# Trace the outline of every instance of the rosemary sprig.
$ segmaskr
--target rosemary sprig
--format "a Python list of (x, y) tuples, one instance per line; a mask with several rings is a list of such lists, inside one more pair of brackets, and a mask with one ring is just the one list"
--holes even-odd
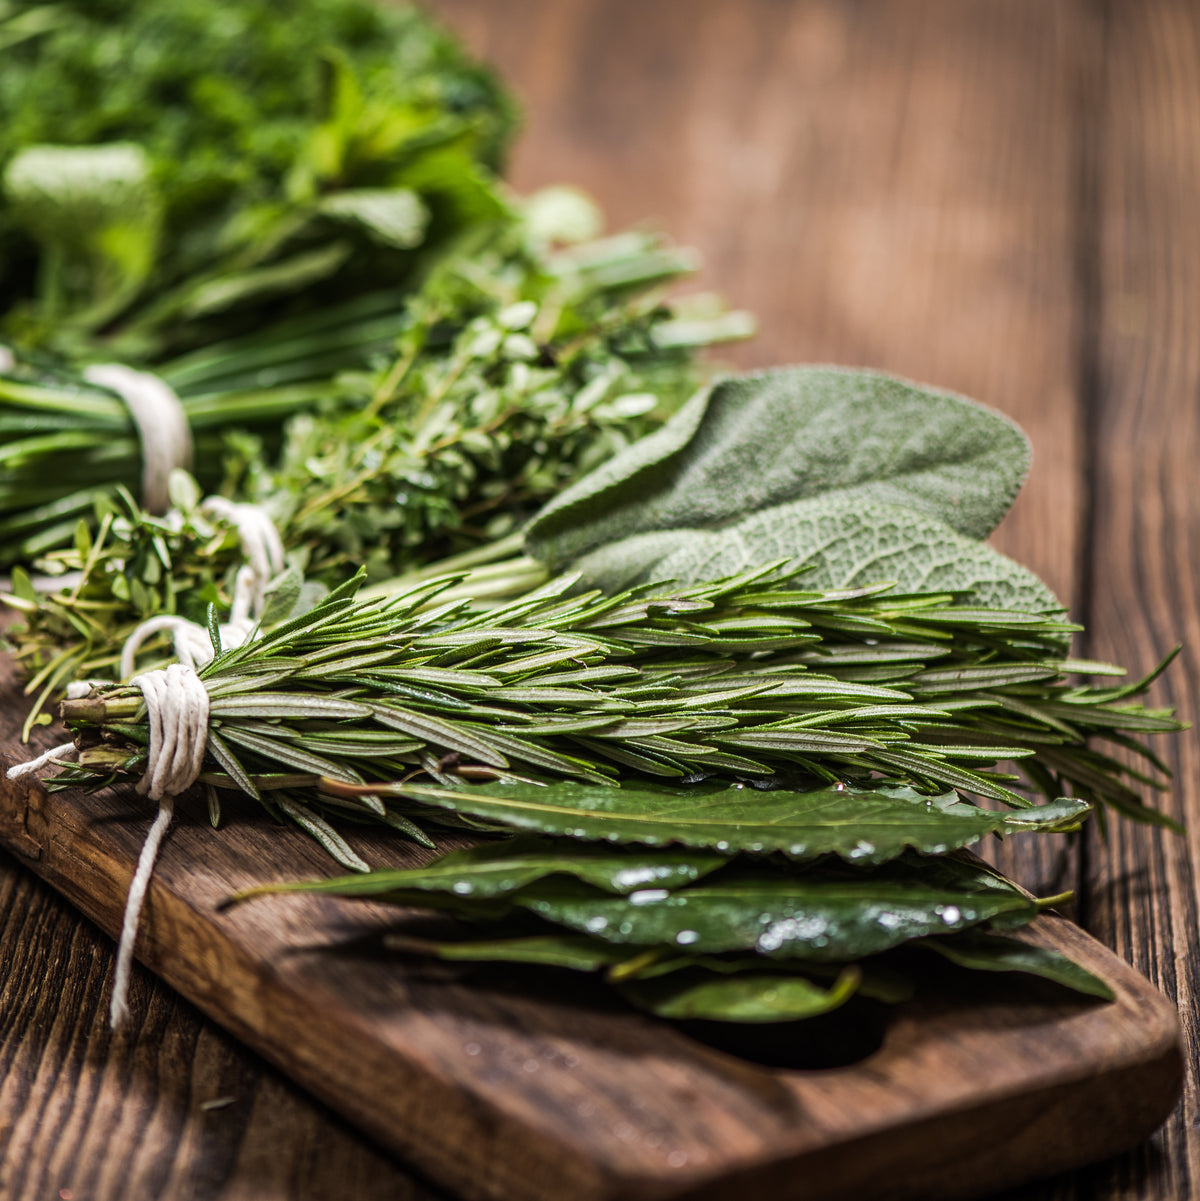
[[(312, 608), (281, 622), (254, 641), (221, 653), (200, 673), (212, 699), (206, 785), (254, 795), (277, 815), (309, 824), (341, 810), (364, 820), (410, 819), (421, 807), (399, 782), (422, 779), (444, 787), (511, 777), (610, 785), (637, 779), (687, 785), (705, 781), (745, 781), (764, 787), (910, 786), (930, 796), (955, 790), (1022, 808), (1031, 804), (1016, 786), (1054, 797), (1069, 794), (1160, 825), (1171, 820), (1144, 805), (1128, 780), (1158, 781), (1157, 762), (1140, 738), (1181, 728), (1170, 713), (1133, 702), (1148, 680), (1114, 690), (1078, 685), (1069, 674), (1090, 667), (1061, 657), (1061, 638), (1074, 627), (1036, 614), (955, 609), (952, 595), (895, 596), (880, 588), (836, 593), (805, 592), (796, 576), (777, 566), (673, 592), (642, 586), (614, 596), (577, 591), (577, 578), (567, 576), (498, 609), (482, 610), (465, 601), (437, 602), (454, 578), (435, 580), (389, 601), (354, 601), (361, 574)], [(56, 777), (55, 786), (98, 787), (142, 775), (148, 742), (140, 692), (116, 685), (64, 703), (61, 711), (79, 746), (79, 764)], [(1150, 767), (1145, 777), (1087, 744), (1090, 737), (1110, 738), (1143, 753)], [(1015, 760), (1019, 775), (998, 770), (1004, 760)]]

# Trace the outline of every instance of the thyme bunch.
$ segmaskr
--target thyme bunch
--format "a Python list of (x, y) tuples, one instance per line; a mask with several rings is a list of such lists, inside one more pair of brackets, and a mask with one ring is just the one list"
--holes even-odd
[[(188, 411), (211, 416), (211, 453), (204, 486), (262, 504), (274, 517), (294, 562), (316, 584), (335, 587), (364, 563), (375, 580), (419, 569), (445, 552), (481, 549), (485, 558), (505, 553), (504, 535), (566, 483), (652, 429), (698, 383), (697, 347), (748, 333), (744, 314), (666, 305), (661, 290), (694, 266), (690, 256), (642, 233), (563, 246), (564, 209), (593, 228), (594, 211), (583, 197), (531, 199), (520, 222), (500, 224), (440, 265), (405, 310), (397, 348), (370, 372), (344, 373), (327, 382), (203, 396)], [(162, 518), (143, 511), (125, 486), (102, 482), (122, 463), (135, 477), (139, 470), (134, 441), (108, 438), (99, 420), (70, 457), (75, 430), (61, 428), (63, 408), (76, 418), (92, 400), (62, 383), (22, 392), (54, 428), (27, 457), (9, 447), (14, 476), (0, 487), (0, 505), (16, 510), (0, 522), (19, 558), (50, 544), (35, 560), (50, 576), (72, 575), (69, 587), (39, 593), (18, 566), (7, 602), (25, 618), (13, 641), (34, 701), (31, 719), (72, 679), (110, 675), (121, 645), (140, 621), (167, 613), (203, 623), (208, 605), (228, 606), (240, 554), (235, 530), (199, 512), (200, 489), (178, 473), (172, 484), (173, 511)], [(240, 389), (254, 356), (235, 361), (220, 347), (175, 381), (199, 388), (199, 378)], [(316, 407), (284, 424), (282, 453), (273, 454), (273, 442), (226, 425), (252, 415), (280, 424), (282, 406)], [(49, 438), (77, 492), (48, 502), (39, 492)], [(17, 395), (18, 384), (0, 379), (0, 397)], [(161, 655), (167, 644), (160, 638), (147, 645), (148, 656)], [(95, 401), (119, 411), (114, 396)], [(49, 491), (64, 490), (57, 472)]]

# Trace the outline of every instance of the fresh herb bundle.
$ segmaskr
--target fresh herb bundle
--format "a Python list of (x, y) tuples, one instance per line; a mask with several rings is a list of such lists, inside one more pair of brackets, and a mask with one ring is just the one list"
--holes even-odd
[[(418, 10), (346, 0), (308, 0), (282, 24), (262, 0), (235, 0), (215, 19), (207, 6), (138, 0), (115, 19), (105, 6), (12, 4), (0, 9), (0, 174), (0, 336), (17, 354), (0, 348), (0, 566), (23, 564), (70, 543), (76, 524), (120, 484), (137, 495), (143, 453), (126, 405), (117, 395), (81, 377), (74, 364), (107, 358), (150, 368), (180, 396), (195, 442), (195, 470), (204, 489), (269, 491), (278, 501), (305, 476), (297, 514), (314, 542), (332, 523), (326, 511), (366, 476), (388, 503), (407, 490), (432, 514), (400, 539), (410, 552), (419, 533), (439, 534), (461, 508), (497, 500), (465, 494), (515, 433), (537, 444), (539, 429), (495, 430), (527, 399), (556, 442), (521, 497), (528, 512), (573, 475), (581, 437), (605, 419), (560, 421), (578, 392), (601, 410), (626, 396), (674, 398), (695, 386), (688, 346), (746, 332), (745, 321), (666, 324), (656, 289), (692, 267), (691, 259), (642, 234), (596, 243), (597, 216), (588, 201), (564, 188), (516, 201), (494, 177), (513, 122), (511, 104), (495, 82)], [(446, 426), (432, 440), (453, 479), (431, 481), (422, 448), (381, 470), (339, 457), (338, 438), (377, 442), (385, 423), (399, 429), (418, 414)], [(451, 401), (484, 369), (504, 410), (473, 420), (460, 402), (449, 424), (437, 387), (465, 342), (478, 349)], [(525, 299), (539, 303), (537, 326), (490, 348), (464, 331)], [(371, 514), (348, 522), (345, 555), (366, 543), (380, 565), (388, 551), (370, 544), (383, 507), (376, 497)], [(289, 460), (277, 463), (284, 421), (295, 412), (321, 413), (291, 434)], [(467, 436), (469, 462), (450, 472), (459, 433)], [(411, 554), (392, 558), (390, 573), (412, 567)], [(512, 452), (495, 470), (513, 471)]]
[[(258, 798), (277, 815), (300, 816), (346, 861), (350, 853), (317, 814), (332, 809), (412, 829), (414, 802), (426, 817), (507, 825), (578, 837), (670, 841), (687, 820), (674, 793), (642, 793), (613, 783), (720, 781), (820, 785), (819, 822), (839, 807), (848, 822), (865, 800), (902, 813), (898, 844), (931, 853), (969, 844), (986, 831), (1077, 821), (1082, 804), (1056, 800), (1066, 792), (1142, 819), (1167, 821), (1144, 806), (1126, 781), (1148, 778), (1086, 744), (1094, 734), (1133, 748), (1158, 765), (1137, 738), (1180, 728), (1169, 713), (1132, 703), (1149, 681), (1110, 689), (1073, 685), (1069, 673), (1112, 669), (1059, 658), (1063, 622), (1024, 613), (961, 609), (952, 596), (809, 592), (769, 567), (706, 585), (666, 592), (643, 586), (614, 596), (576, 591), (577, 579), (568, 576), (496, 611), (436, 598), (453, 580), (435, 581), (389, 601), (354, 602), (356, 579), (242, 647), (221, 651), (200, 674), (210, 697), (209, 769), (201, 779), (213, 792), (230, 788)], [(62, 713), (79, 746), (78, 764), (55, 778), (55, 786), (99, 787), (144, 774), (149, 739), (143, 698), (137, 687), (116, 685), (64, 703)], [(764, 794), (765, 827), (729, 814), (729, 832), (708, 830), (706, 846), (748, 838), (745, 850), (806, 850), (806, 806), (774, 812), (789, 793)], [(1023, 810), (1012, 818), (944, 803), (924, 807), (877, 792), (882, 784), (938, 795), (955, 788)], [(848, 857), (874, 861), (877, 842), (852, 824), (839, 827)], [(1014, 759), (1027, 784), (1052, 800), (1049, 809), (1035, 811), (1011, 786), (1021, 778), (995, 769)], [(504, 792), (462, 792), (461, 781), (512, 777)]]
[(182, 397), (206, 489), (224, 481), (225, 440), (235, 430), (255, 429), (274, 452), (286, 416), (344, 396), (333, 377), (390, 351), (407, 321), (405, 304), (431, 267), (469, 232), (520, 221), (494, 176), (514, 121), (512, 104), (496, 82), (418, 9), (348, 0), (303, 0), (283, 22), (263, 0), (234, 0), (215, 15), (209, 5), (145, 0), (120, 5), (12, 1), (0, 6), (0, 313), (0, 398), (0, 567), (23, 562), (69, 541), (75, 522), (119, 483), (137, 492), (142, 454), (129, 412), (119, 397), (80, 378), (75, 366), (100, 359), (151, 367)]
[[(354, 582), (239, 648), (223, 651), (200, 674), (211, 701), (204, 784), (215, 821), (222, 789), (253, 795), (278, 819), (299, 823), (347, 866), (366, 869), (329, 819), (384, 823), (427, 844), (429, 822), (537, 836), (456, 853), (421, 869), (311, 887), (448, 909), (484, 925), (483, 941), (402, 946), (451, 958), (536, 962), (606, 972), (633, 1001), (663, 1015), (761, 1021), (810, 1016), (891, 978), (896, 997), (907, 991), (905, 962), (877, 964), (876, 956), (915, 944), (970, 967), (1034, 972), (1101, 996), (1105, 986), (1062, 958), (1001, 936), (1039, 913), (1039, 904), (989, 872), (946, 856), (992, 833), (1075, 829), (1095, 801), (1139, 817), (1164, 820), (1143, 807), (1125, 780), (1142, 777), (1084, 742), (1096, 734), (1143, 751), (1140, 736), (1179, 728), (1169, 713), (1130, 703), (1148, 683), (1097, 689), (1070, 683), (1068, 673), (1109, 668), (1057, 659), (1064, 623), (1028, 613), (961, 609), (951, 596), (805, 592), (787, 572), (773, 568), (667, 593), (644, 586), (614, 596), (580, 591), (570, 576), (495, 611), (437, 598), (454, 580), (435, 581), (390, 601), (354, 602)], [(52, 785), (97, 787), (144, 774), (149, 730), (140, 690), (116, 685), (63, 704), (79, 757)], [(1010, 758), (1049, 802), (1035, 807), (996, 766)], [(996, 799), (1014, 811), (980, 809), (960, 792)]]
[(301, 0), (284, 21), (266, 0), (236, 0), (217, 11), (195, 0), (44, 4), (9, 0), (0, 11), (0, 172), (4, 173), (0, 220), (0, 330), (4, 339), (65, 354), (154, 363), (190, 347), (208, 344), (377, 290), (408, 285), (422, 253), (505, 211), (493, 179), (514, 121), (512, 104), (488, 72), (469, 61), (456, 41), (413, 6), (379, 6), (359, 0)]
[[(0, 531), (6, 562), (77, 575), (60, 592), (41, 596), (18, 566), (9, 599), (27, 618), (16, 644), (39, 707), (73, 678), (113, 673), (119, 645), (141, 619), (167, 614), (207, 621), (215, 658), (200, 672), (209, 707), (203, 784), (215, 825), (224, 793), (243, 793), (317, 837), (344, 866), (367, 869), (332, 821), (383, 823), (430, 847), (430, 825), (508, 835), (417, 868), (294, 887), (448, 909), (481, 927), (481, 938), (434, 943), (400, 935), (397, 947), (454, 960), (521, 961), (603, 972), (635, 1003), (665, 1016), (766, 1022), (827, 1012), (855, 993), (887, 1001), (908, 995), (922, 954), (978, 970), (1030, 972), (1101, 997), (1106, 986), (1061, 957), (1009, 937), (1044, 905), (961, 854), (986, 834), (1075, 830), (1094, 805), (1169, 826), (1132, 785), (1159, 786), (1167, 771), (1141, 739), (1180, 728), (1170, 712), (1136, 702), (1153, 678), (1105, 688), (1074, 679), (1120, 670), (1069, 659), (1062, 607), (1038, 579), (982, 542), (1009, 506), (1028, 468), (1028, 445), (1012, 423), (965, 400), (873, 374), (798, 368), (716, 383), (677, 408), (696, 385), (693, 348), (746, 332), (740, 315), (669, 311), (660, 291), (690, 264), (644, 234), (596, 241), (591, 208), (564, 190), (518, 203), (494, 179), (513, 116), (505, 95), (420, 13), (344, 0), (308, 0), (281, 25), (260, 0), (210, 7), (150, 0), (119, 7), (0, 3), (0, 269), (0, 361)], [(254, 640), (223, 648), (219, 621), (243, 553), (234, 527), (202, 509), (196, 481), (177, 473), (168, 515), (145, 514), (132, 496), (141, 454), (122, 401), (81, 377), (77, 364), (111, 357), (152, 367), (181, 396), (197, 444), (199, 485), (269, 509), (290, 551)], [(52, 785), (94, 788), (144, 775), (152, 739), (142, 691), (120, 682), (63, 703), (78, 755)], [(387, 599), (356, 600), (358, 586), (400, 573)], [(1096, 748), (1098, 738), (1141, 757), (1143, 772)]]
[[(713, 310), (691, 315), (662, 305), (658, 289), (691, 267), (690, 259), (643, 233), (562, 246), (567, 215), (593, 223), (591, 206), (578, 195), (542, 194), (523, 207), (523, 220), (494, 226), (470, 248), (445, 259), (407, 308), (398, 350), (372, 373), (346, 374), (321, 386), (273, 388), (183, 400), (194, 426), (213, 440), (205, 486), (261, 503), (272, 513), (293, 558), (316, 584), (337, 585), (364, 562), (375, 579), (416, 569), (445, 551), (482, 547), (485, 560), (504, 549), (493, 544), (570, 480), (633, 442), (681, 401), (698, 383), (694, 347), (747, 333), (745, 316)], [(208, 604), (228, 605), (241, 551), (234, 527), (199, 510), (200, 492), (183, 477), (172, 480), (173, 512), (162, 518), (142, 511), (126, 487), (106, 482), (139, 472), (136, 438), (113, 439), (106, 427), (127, 428), (128, 418), (117, 398), (0, 380), (18, 426), (36, 410), (54, 433), (20, 434), (0, 451), (14, 467), (0, 491), (0, 504), (16, 510), (0, 524), (18, 561), (47, 544), (68, 543), (37, 560), (51, 574), (80, 573), (66, 589), (40, 594), (17, 567), (9, 603), (27, 616), (15, 644), (35, 698), (33, 716), (73, 678), (113, 675), (121, 645), (138, 622), (167, 613), (203, 623)], [(288, 423), (282, 455), (223, 424), (250, 408), (277, 418), (276, 397), (294, 404), (298, 396), (321, 407)], [(216, 350), (207, 363), (193, 357), (192, 372), (234, 371), (235, 360)], [(167, 376), (181, 387), (196, 377)], [(47, 476), (47, 455), (60, 467)]]

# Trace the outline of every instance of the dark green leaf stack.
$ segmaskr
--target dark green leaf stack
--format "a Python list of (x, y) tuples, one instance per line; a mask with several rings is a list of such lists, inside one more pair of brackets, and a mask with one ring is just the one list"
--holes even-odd
[(1089, 996), (1112, 999), (1107, 984), (1057, 952), (1011, 936), (1046, 907), (983, 866), (952, 855), (935, 860), (908, 854), (868, 870), (830, 856), (808, 864), (791, 855), (761, 856), (571, 844), (563, 840), (519, 838), (447, 854), (426, 867), (252, 890), (246, 897), (268, 892), (320, 893), (445, 910), (464, 919), (480, 933), (439, 940), (398, 932), (386, 938), (393, 950), (459, 962), (520, 963), (603, 974), (630, 1002), (665, 1018), (763, 1023), (794, 1021), (834, 1011), (854, 995), (889, 1003), (907, 1000), (929, 971), (931, 955), (975, 971), (1030, 973)]

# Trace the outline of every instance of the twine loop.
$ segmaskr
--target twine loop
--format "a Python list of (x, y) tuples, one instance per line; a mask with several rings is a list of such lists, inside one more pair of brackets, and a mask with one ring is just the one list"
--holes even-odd
[[(281, 539), (268, 513), (261, 506), (234, 502), (212, 495), (201, 503), (201, 510), (233, 524), (237, 530), (247, 562), (237, 570), (229, 620), (218, 627), (222, 649), (240, 646), (253, 636), (264, 612), (267, 590), (271, 581), (285, 568), (285, 556)], [(119, 668), (121, 679), (127, 679), (135, 669), (137, 651), (146, 640), (158, 632), (172, 632), (174, 652), (180, 663), (199, 669), (211, 662), (215, 653), (208, 631), (197, 623), (176, 615), (161, 615), (140, 623), (127, 638), (122, 650)]]
[(168, 482), (171, 471), (176, 468), (190, 469), (193, 451), (192, 438), (185, 411), (177, 394), (158, 376), (114, 363), (91, 365), (83, 371), (83, 379), (108, 389), (120, 397), (131, 415), (141, 444), (143, 467), (141, 504), (150, 512), (161, 515), (169, 508)]
[(209, 693), (192, 666), (176, 663), (165, 668), (141, 674), (130, 682), (141, 690), (146, 703), (150, 738), (146, 771), (137, 786), (137, 791), (156, 801), (185, 792), (194, 783), (202, 768), (206, 745), (209, 708)]

